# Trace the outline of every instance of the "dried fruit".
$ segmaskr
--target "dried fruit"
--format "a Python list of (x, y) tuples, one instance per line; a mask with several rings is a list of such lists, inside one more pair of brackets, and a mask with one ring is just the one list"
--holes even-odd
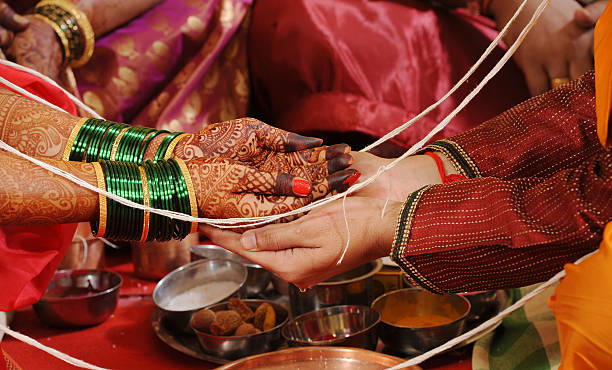
[(254, 321), (254, 326), (262, 331), (266, 331), (272, 329), (276, 324), (276, 315), (273, 307), (268, 303), (263, 303), (255, 310)]
[(201, 331), (208, 332), (211, 324), (217, 318), (214, 312), (208, 309), (203, 309), (194, 313), (191, 319), (191, 323), (194, 328)]
[(254, 314), (250, 307), (243, 302), (237, 298), (230, 298), (228, 302), (228, 308), (235, 311), (239, 313), (243, 321), (249, 323), (253, 321)]
[(223, 311), (218, 311), (216, 314), (216, 320), (210, 324), (210, 333), (214, 335), (221, 335), (223, 336), (232, 335), (238, 327), (242, 324), (242, 320), (240, 316), (236, 311), (230, 310)]
[(236, 330), (234, 334), (236, 336), (248, 335), (253, 334), (259, 333), (262, 332), (253, 325), (249, 323), (243, 323), (243, 324), (239, 326)]

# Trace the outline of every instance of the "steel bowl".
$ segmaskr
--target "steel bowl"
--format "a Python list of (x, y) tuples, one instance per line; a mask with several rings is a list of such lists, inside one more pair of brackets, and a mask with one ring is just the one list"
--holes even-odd
[(335, 276), (323, 282), (318, 284), (302, 293), (294, 284), (289, 284), (289, 293), (291, 312), (294, 317), (304, 313), (313, 311), (328, 307), (343, 305), (358, 305), (369, 306), (376, 296), (377, 289), (375, 289), (374, 275), (382, 268), (382, 261), (380, 259), (369, 262), (354, 269)]
[[(191, 325), (191, 328), (196, 334), (204, 352), (214, 356), (230, 360), (234, 360), (243, 357), (276, 350), (283, 344), (283, 339), (281, 335), (281, 328), (288, 322), (288, 310), (283, 306), (273, 301), (256, 299), (247, 299), (242, 301), (255, 311), (257, 307), (263, 303), (267, 303), (271, 305), (275, 311), (277, 325), (271, 329), (260, 333), (241, 336), (218, 336), (201, 331)], [(215, 312), (228, 309), (227, 302), (223, 302), (207, 307), (207, 308)]]
[(499, 303), (497, 297), (498, 292), (495, 289), (490, 291), (483, 291), (460, 293), (459, 294), (469, 300), (471, 307), (470, 311), (466, 319), (466, 325), (469, 326), (482, 320), (490, 317), (497, 313), (499, 309)]
[[(378, 334), (386, 349), (398, 354), (409, 356), (419, 354), (436, 347), (461, 334), (468, 314), (470, 310), (470, 303), (466, 298), (456, 294), (438, 295), (416, 288), (409, 288), (390, 292), (378, 297), (370, 306), (381, 314), (381, 322), (378, 327)], [(403, 323), (398, 326), (398, 320), (422, 319), (427, 315), (438, 315), (448, 319), (448, 321), (424, 326), (428, 324), (409, 326)]]
[(237, 262), (226, 260), (209, 259), (192, 262), (174, 270), (158, 282), (153, 292), (153, 299), (156, 305), (164, 311), (167, 320), (172, 329), (190, 333), (189, 322), (192, 313), (207, 306), (217, 303), (232, 297), (242, 298), (245, 296), (247, 273), (246, 267)]
[(301, 315), (287, 323), (281, 330), (281, 334), (290, 346), (335, 346), (354, 347), (375, 350), (378, 338), (376, 328), (380, 321), (380, 313), (366, 306), (345, 305), (326, 308)]
[(34, 310), (41, 321), (50, 326), (59, 327), (79, 327), (95, 325), (104, 322), (114, 311), (118, 302), (119, 290), (123, 280), (120, 275), (111, 271), (99, 270), (58, 270), (54, 274), (50, 283), (42, 299), (34, 305)]
[(247, 267), (248, 273), (246, 288), (246, 295), (249, 297), (256, 297), (267, 288), (271, 280), (272, 273), (260, 266), (239, 255), (234, 253), (219, 246), (210, 244), (204, 245), (197, 245), (190, 248), (191, 261), (203, 259), (226, 259), (241, 263)]

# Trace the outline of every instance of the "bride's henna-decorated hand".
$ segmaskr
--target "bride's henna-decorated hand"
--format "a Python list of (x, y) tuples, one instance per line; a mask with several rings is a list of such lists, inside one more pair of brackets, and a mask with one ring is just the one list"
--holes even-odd
[(324, 177), (331, 173), (344, 169), (353, 163), (349, 154), (350, 148), (347, 144), (341, 144), (330, 146), (321, 146), (323, 140), (304, 136), (273, 127), (253, 118), (241, 118), (209, 125), (197, 133), (182, 140), (174, 149), (173, 156), (187, 160), (203, 157), (218, 157), (231, 159), (265, 171), (278, 171), (287, 172), (314, 181)]
[(19, 64), (33, 69), (59, 82), (59, 77), (63, 60), (62, 49), (54, 31), (46, 22), (38, 18), (31, 16), (26, 16), (30, 23), (28, 27), (23, 31), (16, 34), (12, 43), (6, 51), (7, 57)]
[(198, 158), (186, 163), (193, 182), (200, 216), (212, 218), (234, 218), (264, 216), (272, 215), (290, 211), (301, 207), (312, 201), (322, 197), (333, 191), (343, 191), (355, 181), (357, 171), (350, 169), (337, 172), (317, 183), (312, 184), (304, 179), (284, 172), (268, 172), (225, 158)]
[(9, 5), (2, 1), (0, 4), (0, 47), (8, 47), (13, 40), (14, 36), (14, 32), (22, 31), (28, 27), (29, 23), (28, 19), (14, 12), (14, 11)]

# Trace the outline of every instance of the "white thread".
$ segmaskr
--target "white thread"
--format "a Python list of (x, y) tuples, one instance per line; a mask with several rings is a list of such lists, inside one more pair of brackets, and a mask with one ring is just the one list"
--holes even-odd
[[(493, 326), (515, 310), (521, 307), (545, 289), (558, 281), (565, 276), (565, 272), (563, 269), (550, 279), (542, 284), (494, 317), (484, 322), (477, 327), (449, 341), (444, 344), (425, 353), (411, 359), (403, 363), (390, 368), (387, 370), (395, 370), (418, 364), (434, 356), (451, 348), (465, 340)], [(597, 252), (596, 250), (578, 259), (574, 264), (577, 265)]]
[(13, 337), (21, 341), (37, 348), (51, 355), (72, 365), (83, 368), (95, 370), (108, 370), (75, 358), (49, 347), (42, 344), (34, 339), (27, 336), (18, 332), (12, 330), (4, 325), (0, 324), (0, 330)]
[(115, 249), (119, 250), (120, 248), (120, 247), (106, 239), (102, 237), (98, 237), (99, 241), (100, 240), (107, 245)]
[[(75, 103), (79, 107), (96, 118), (101, 119), (103, 118), (100, 115), (72, 94), (67, 91), (52, 79), (45, 75), (37, 71), (32, 69), (4, 59), (0, 59), (0, 64), (6, 65), (18, 70), (26, 72), (36, 76), (42, 79), (60, 90), (69, 97), (69, 99)], [(20, 93), (25, 94), (30, 97), (29, 92), (21, 87), (17, 86), (17, 89)], [(4, 79), (2, 79), (2, 82), (6, 83)], [(16, 86), (11, 83), (12, 87)], [(59, 108), (55, 108), (59, 110), (63, 110)], [(39, 101), (38, 98), (34, 100)]]
[(340, 257), (336, 263), (336, 265), (340, 265), (348, 249), (350, 242), (351, 236), (350, 229), (346, 212), (345, 202), (348, 195), (348, 192), (344, 194), (342, 203), (343, 213), (347, 235), (347, 240), (344, 248), (342, 253)]
[(83, 236), (79, 235), (74, 235), (78, 238), (80, 238), (83, 244), (83, 257), (81, 263), (81, 268), (84, 266), (87, 260), (88, 254), (88, 245), (87, 241)]
[[(347, 195), (368, 185), (385, 172), (391, 169), (401, 161), (418, 150), (433, 136), (447, 125), (473, 98), (505, 64), (516, 50), (548, 4), (551, 0), (543, 0), (534, 14), (517, 39), (498, 62), (478, 85), (458, 106), (421, 140), (399, 157), (387, 165), (380, 167), (378, 172), (363, 182), (352, 186), (344, 193), (314, 202), (309, 205), (293, 211), (273, 216), (232, 219), (218, 219), (196, 218), (180, 213), (146, 207), (97, 188), (71, 174), (30, 157), (0, 141), (0, 147), (13, 153), (95, 192), (100, 193), (125, 205), (152, 212), (169, 217), (192, 222), (206, 223), (214, 226), (226, 228), (234, 227), (255, 226), (295, 214), (301, 213), (343, 197), (343, 205), (345, 221), (348, 231), (349, 238), (339, 262), (341, 261), (348, 248), (350, 236), (344, 203)], [(440, 100), (409, 121), (384, 136), (361, 151), (366, 151), (395, 136), (436, 107), (459, 87), (481, 64), (501, 38), (526, 4), (527, 0), (524, 0), (508, 23), (477, 62), (455, 86)], [(548, 281), (504, 311), (473, 330), (423, 355), (397, 366), (391, 369), (401, 368), (419, 363), (428, 358), (446, 349), (446, 345), (454, 345), (474, 334), (478, 333), (485, 324), (499, 320), (530, 299), (546, 287), (560, 279), (565, 273), (561, 271)], [(3, 82), (17, 90), (22, 89), (2, 78)], [(34, 95), (33, 99), (47, 105), (54, 106)], [(49, 349), (58, 353), (56, 357), (64, 356), (69, 357), (55, 350)], [(11, 335), (4, 327), (0, 326), (7, 334)], [(226, 226), (224, 225), (241, 224), (237, 226)], [(66, 93), (72, 98), (71, 94)]]

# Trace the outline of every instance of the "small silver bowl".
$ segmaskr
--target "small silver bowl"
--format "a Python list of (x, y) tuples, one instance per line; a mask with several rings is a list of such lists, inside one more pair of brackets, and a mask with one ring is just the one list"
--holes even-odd
[[(214, 356), (230, 360), (234, 360), (243, 357), (276, 350), (283, 344), (283, 339), (281, 335), (281, 328), (288, 322), (288, 310), (283, 306), (273, 301), (256, 299), (241, 300), (254, 311), (263, 303), (267, 303), (271, 305), (275, 311), (276, 317), (276, 326), (269, 330), (260, 333), (241, 336), (218, 336), (201, 331), (192, 326), (191, 327), (196, 334), (203, 350), (207, 353)], [(207, 308), (215, 312), (228, 309), (227, 302), (223, 302), (207, 307)]]
[(375, 350), (378, 338), (376, 332), (376, 328), (380, 321), (380, 313), (366, 306), (345, 305), (326, 308), (301, 315), (284, 326), (281, 333), (290, 346), (338, 346), (362, 348)]
[(95, 325), (104, 322), (114, 311), (118, 302), (119, 290), (123, 280), (120, 275), (111, 271), (99, 270), (60, 270), (55, 272), (49, 285), (42, 299), (33, 306), (36, 313), (40, 320), (49, 326), (60, 327), (79, 327)]
[(241, 263), (247, 267), (248, 275), (246, 285), (246, 295), (249, 297), (256, 297), (267, 288), (271, 280), (272, 273), (260, 266), (239, 255), (234, 253), (219, 246), (210, 244), (198, 245), (190, 247), (191, 261), (203, 259), (226, 259)]
[(381, 322), (378, 327), (378, 334), (386, 349), (398, 354), (409, 356), (420, 354), (438, 346), (461, 334), (464, 327), (466, 318), (470, 310), (470, 303), (466, 298), (456, 294), (438, 295), (416, 288), (409, 288), (390, 292), (378, 297), (370, 306), (381, 314)]
[(153, 299), (155, 303), (164, 312), (169, 325), (175, 329), (184, 332), (190, 332), (189, 321), (192, 313), (200, 309), (232, 297), (244, 298), (247, 273), (246, 267), (237, 262), (226, 260), (207, 259), (193, 262), (185, 265), (171, 272), (158, 282), (153, 292)]
[(466, 319), (466, 325), (469, 326), (479, 322), (496, 314), (499, 309), (499, 304), (497, 297), (498, 292), (494, 289), (489, 291), (481, 291), (462, 293), (458, 293), (469, 300), (471, 307), (470, 311)]

